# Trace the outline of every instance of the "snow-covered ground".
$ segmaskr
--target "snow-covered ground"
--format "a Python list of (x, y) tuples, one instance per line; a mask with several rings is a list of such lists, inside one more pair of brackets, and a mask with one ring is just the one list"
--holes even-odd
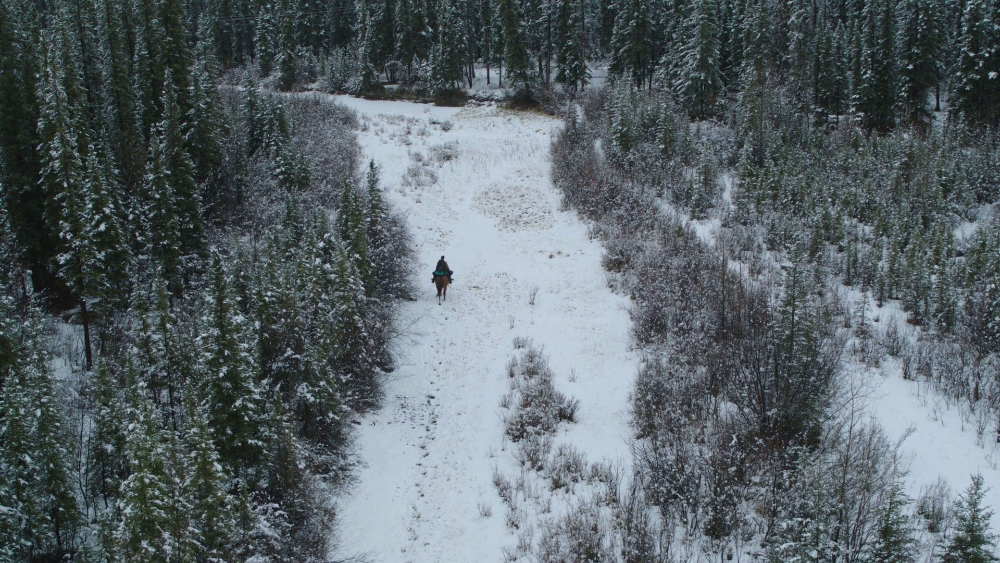
[[(365, 156), (379, 164), (388, 197), (409, 219), (419, 257), (419, 300), (403, 305), (410, 336), (400, 344), (400, 365), (387, 385), (385, 407), (361, 420), (356, 451), (367, 466), (340, 505), (340, 555), (362, 554), (380, 562), (502, 561), (524, 533), (505, 524), (504, 506), (491, 480), (495, 469), (514, 478), (521, 471), (504, 436), (499, 401), (509, 388), (504, 368), (514, 353), (513, 337), (528, 336), (549, 355), (559, 390), (581, 401), (578, 422), (562, 428), (555, 444), (570, 443), (585, 452), (588, 460), (630, 465), (626, 404), (639, 359), (630, 348), (627, 301), (609, 291), (599, 261), (602, 249), (575, 215), (559, 210), (559, 197), (549, 181), (549, 142), (559, 122), (538, 114), (505, 111), (492, 106), (445, 108), (405, 102), (379, 102), (336, 96), (340, 102), (358, 110), (362, 120), (360, 139)], [(975, 431), (954, 406), (948, 407), (927, 385), (903, 380), (898, 362), (890, 359), (878, 370), (866, 370), (871, 412), (897, 437), (913, 429), (903, 448), (911, 455), (910, 495), (943, 476), (957, 493), (965, 488), (973, 472), (982, 472), (990, 487), (986, 502), (1000, 511), (1000, 474), (995, 444), (978, 445)], [(442, 254), (457, 273), (446, 302), (438, 306), (429, 274)], [(556, 516), (567, 509), (566, 496), (555, 498), (556, 507), (525, 512), (528, 518)], [(870, 313), (906, 328), (894, 304)], [(706, 221), (695, 224), (703, 238), (712, 239), (719, 225)], [(1000, 516), (993, 521), (994, 530), (1000, 532)]]
[[(888, 357), (878, 370), (868, 370), (865, 375), (872, 390), (868, 393), (870, 410), (893, 437), (898, 438), (910, 433), (901, 449), (909, 455), (909, 494), (915, 499), (922, 488), (932, 484), (941, 476), (946, 480), (955, 494), (963, 492), (970, 482), (971, 475), (981, 473), (989, 490), (985, 497), (985, 503), (998, 513), (990, 520), (994, 533), (1000, 534), (1000, 452), (997, 446), (997, 420), (986, 420), (981, 441), (978, 435), (974, 415), (970, 415), (966, 405), (949, 404), (927, 381), (903, 380), (901, 361)], [(892, 302), (880, 309), (874, 309), (869, 315), (879, 317), (879, 324), (895, 323), (915, 347), (923, 344), (914, 340), (914, 330), (905, 320), (905, 313), (901, 311), (898, 302)]]
[[(599, 262), (602, 250), (575, 214), (559, 210), (559, 197), (549, 180), (549, 138), (560, 124), (550, 117), (491, 107), (444, 108), (404, 102), (377, 102), (337, 96), (338, 101), (358, 110), (363, 122), (360, 139), (365, 155), (379, 164), (388, 198), (408, 216), (419, 258), (419, 300), (403, 305), (411, 336), (400, 347), (400, 365), (387, 385), (384, 407), (361, 420), (356, 451), (367, 465), (340, 505), (340, 555), (363, 554), (382, 562), (500, 561), (518, 539), (505, 522), (505, 508), (491, 480), (495, 468), (515, 477), (520, 470), (504, 437), (499, 400), (509, 389), (505, 366), (514, 353), (513, 337), (529, 337), (549, 355), (557, 389), (580, 401), (577, 423), (565, 425), (555, 438), (555, 444), (570, 443), (586, 453), (589, 462), (607, 460), (629, 466), (627, 400), (639, 360), (630, 349), (627, 301), (609, 291)], [(445, 303), (439, 307), (429, 278), (437, 260), (443, 254), (456, 274)], [(553, 516), (566, 508), (564, 503), (551, 509)]]

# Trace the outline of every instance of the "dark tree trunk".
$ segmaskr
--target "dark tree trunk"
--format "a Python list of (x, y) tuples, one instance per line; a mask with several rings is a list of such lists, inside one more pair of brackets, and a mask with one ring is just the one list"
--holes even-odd
[(89, 322), (86, 301), (85, 299), (81, 299), (81, 319), (84, 329), (84, 341), (86, 364), (88, 371), (92, 370), (92, 361), (91, 342)]

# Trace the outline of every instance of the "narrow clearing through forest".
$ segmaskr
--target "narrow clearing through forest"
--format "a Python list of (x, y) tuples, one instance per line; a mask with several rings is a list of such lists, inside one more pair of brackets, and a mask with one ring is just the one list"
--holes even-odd
[[(638, 362), (630, 348), (627, 301), (608, 290), (600, 263), (601, 248), (574, 213), (559, 210), (559, 197), (549, 179), (549, 144), (559, 121), (539, 114), (506, 111), (493, 107), (442, 108), (403, 102), (376, 102), (338, 96), (338, 100), (360, 112), (363, 159), (376, 161), (388, 199), (407, 215), (417, 251), (418, 300), (402, 307), (408, 335), (400, 344), (398, 369), (389, 377), (383, 408), (361, 419), (355, 451), (366, 465), (340, 504), (340, 555), (363, 554), (380, 562), (500, 561), (532, 522), (510, 527), (506, 508), (491, 480), (497, 469), (515, 479), (524, 473), (504, 435), (500, 400), (510, 388), (505, 366), (515, 353), (514, 337), (529, 337), (550, 359), (556, 389), (580, 401), (575, 423), (561, 425), (553, 443), (570, 444), (584, 452), (588, 462), (609, 461), (625, 475), (629, 466), (627, 400)], [(571, 491), (537, 491), (546, 498), (544, 509), (522, 514), (526, 520), (559, 516), (568, 509)], [(430, 273), (442, 254), (456, 274), (445, 303), (438, 306)]]

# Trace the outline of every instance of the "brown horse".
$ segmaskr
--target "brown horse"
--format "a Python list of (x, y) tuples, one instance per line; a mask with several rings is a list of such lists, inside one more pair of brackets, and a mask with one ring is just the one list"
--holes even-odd
[(447, 287), (450, 283), (449, 276), (445, 275), (434, 275), (434, 281), (437, 291), (438, 304), (441, 304), (442, 300), (446, 300)]

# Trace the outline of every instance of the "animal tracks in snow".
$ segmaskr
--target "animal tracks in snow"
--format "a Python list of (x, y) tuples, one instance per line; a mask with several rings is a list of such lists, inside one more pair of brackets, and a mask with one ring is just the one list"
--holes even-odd
[[(334, 559), (361, 553), (383, 563), (434, 563), (499, 562), (519, 538), (505, 523), (505, 506), (492, 482), (495, 467), (512, 476), (521, 474), (502, 429), (500, 399), (510, 390), (506, 370), (515, 336), (526, 337), (545, 347), (560, 388), (580, 400), (579, 421), (562, 430), (555, 439), (580, 449), (592, 460), (628, 457), (624, 412), (636, 365), (629, 353), (626, 300), (609, 292), (600, 266), (601, 246), (587, 237), (587, 227), (572, 214), (555, 210), (559, 197), (549, 181), (549, 132), (559, 126), (556, 120), (542, 115), (517, 113), (486, 106), (462, 109), (338, 98), (361, 113), (368, 129), (358, 134), (366, 159), (375, 159), (390, 202), (407, 216), (417, 252), (417, 301), (403, 304), (404, 325), (412, 323), (411, 334), (400, 344), (398, 369), (390, 375), (383, 409), (366, 415), (357, 429), (356, 453), (367, 463), (351, 490), (340, 501), (340, 548)], [(428, 278), (439, 256), (444, 255), (457, 276), (440, 308)], [(424, 185), (403, 181), (413, 163), (432, 166), (438, 181)], [(553, 514), (568, 508), (554, 503)]]

